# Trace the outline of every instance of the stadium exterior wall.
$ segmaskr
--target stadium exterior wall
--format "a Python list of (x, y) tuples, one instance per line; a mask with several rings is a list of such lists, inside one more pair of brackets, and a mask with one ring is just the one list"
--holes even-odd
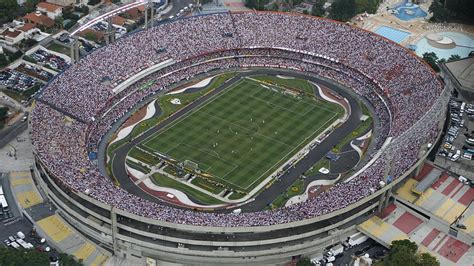
[[(293, 223), (270, 226), (233, 228), (211, 227), (202, 227), (167, 223), (137, 216), (111, 207), (95, 200), (81, 193), (63, 191), (60, 187), (44, 169), (38, 157), (34, 173), (35, 180), (39, 186), (47, 195), (50, 200), (58, 209), (58, 213), (75, 228), (85, 236), (117, 256), (130, 258), (144, 263), (145, 257), (155, 258), (161, 261), (216, 264), (221, 263), (283, 263), (289, 261), (293, 255), (309, 255), (321, 250), (332, 242), (341, 240), (352, 233), (355, 225), (368, 218), (377, 209), (380, 196), (416, 172), (430, 152), (424, 152), (419, 161), (403, 176), (366, 198), (345, 208), (324, 216)], [(156, 234), (127, 225), (125, 219), (134, 222), (140, 221), (150, 226), (163, 226), (171, 229), (165, 234)], [(287, 236), (263, 239), (260, 238), (260, 233), (273, 231), (284, 229), (288, 231)], [(350, 214), (347, 218), (333, 224), (329, 221), (327, 226), (318, 227), (317, 224), (348, 213)], [(196, 240), (185, 236), (190, 236), (195, 232), (207, 233), (209, 240)], [(247, 241), (235, 241), (234, 237), (245, 232), (255, 236)], [(299, 227), (315, 224), (313, 228), (301, 234), (292, 234)], [(211, 236), (219, 236), (223, 234), (230, 236), (227, 241), (213, 241)], [(361, 206), (365, 208), (352, 214), (351, 210)]]

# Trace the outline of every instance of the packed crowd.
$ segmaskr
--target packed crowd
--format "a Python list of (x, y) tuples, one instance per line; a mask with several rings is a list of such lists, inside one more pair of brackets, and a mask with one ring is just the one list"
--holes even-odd
[[(323, 215), (345, 207), (369, 195), (380, 188), (385, 168), (390, 167), (391, 174), (397, 178), (407, 171), (418, 159), (419, 146), (434, 141), (438, 131), (438, 120), (442, 115), (447, 98), (447, 94), (442, 94), (442, 85), (432, 72), (413, 56), (400, 47), (387, 42), (372, 34), (338, 23), (296, 15), (252, 12), (251, 13), (219, 14), (182, 19), (125, 37), (113, 44), (100, 49), (78, 62), (49, 84), (36, 107), (31, 118), (32, 130), (31, 134), (36, 154), (50, 174), (70, 189), (85, 192), (95, 199), (138, 215), (175, 223), (209, 226), (257, 226), (291, 222)], [(161, 205), (142, 199), (114, 185), (108, 177), (103, 176), (87, 157), (88, 146), (97, 144), (115, 121), (146, 98), (196, 76), (210, 71), (255, 66), (293, 69), (315, 74), (342, 84), (368, 100), (373, 106), (380, 120), (380, 134), (375, 145), (380, 148), (389, 136), (393, 142), (380, 150), (366, 169), (348, 182), (339, 184), (306, 202), (275, 210), (234, 215), (194, 212)], [(112, 90), (115, 86), (143, 69), (170, 58), (174, 60), (174, 64), (157, 71), (117, 94)], [(64, 110), (83, 121), (69, 119), (57, 110)], [(141, 89), (151, 79), (155, 81), (151, 88)], [(392, 165), (393, 158), (398, 161)]]

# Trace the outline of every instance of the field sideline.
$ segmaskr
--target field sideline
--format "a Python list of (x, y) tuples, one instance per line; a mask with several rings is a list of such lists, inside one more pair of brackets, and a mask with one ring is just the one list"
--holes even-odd
[(151, 152), (155, 151), (166, 154), (179, 161), (189, 160), (198, 163), (201, 170), (212, 175), (212, 179), (234, 189), (248, 192), (294, 154), (306, 143), (320, 133), (343, 114), (343, 109), (332, 103), (307, 97), (297, 98), (274, 90), (256, 81), (248, 79), (242, 79), (233, 85), (179, 119), (170, 124), (141, 143), (140, 147)]

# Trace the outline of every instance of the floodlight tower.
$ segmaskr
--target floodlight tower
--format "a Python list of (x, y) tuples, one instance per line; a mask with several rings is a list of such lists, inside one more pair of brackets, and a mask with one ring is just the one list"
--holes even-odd
[[(387, 164), (385, 168), (382, 182), (384, 182), (384, 186), (388, 185), (388, 181), (389, 182), (393, 181), (388, 178), (392, 179), (394, 177), (390, 177), (395, 161), (393, 157), (393, 153), (389, 152), (387, 154), (387, 160), (388, 160)], [(391, 195), (391, 189), (387, 189), (380, 197), (378, 208), (378, 212), (381, 212), (388, 204), (389, 199)]]
[(107, 46), (109, 43), (113, 43), (115, 40), (115, 30), (113, 26), (112, 25), (112, 18), (114, 17), (108, 17), (107, 20), (108, 25), (106, 33), (105, 32), (104, 36)]
[(71, 45), (70, 50), (71, 64), (73, 64), (79, 60), (79, 55), (80, 57), (79, 50), (79, 41), (77, 35), (74, 35), (73, 37), (74, 39)]
[(153, 0), (147, 0), (147, 4), (145, 4), (145, 22), (144, 29), (147, 29), (148, 27), (148, 10), (151, 6), (150, 18), (151, 22), (151, 26), (153, 26), (153, 21), (154, 11)]

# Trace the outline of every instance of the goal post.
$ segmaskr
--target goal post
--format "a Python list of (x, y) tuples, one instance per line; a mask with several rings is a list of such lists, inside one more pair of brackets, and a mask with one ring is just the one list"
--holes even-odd
[(199, 164), (193, 161), (189, 160), (184, 160), (183, 165), (186, 168), (193, 169), (191, 170), (198, 171), (199, 169)]

